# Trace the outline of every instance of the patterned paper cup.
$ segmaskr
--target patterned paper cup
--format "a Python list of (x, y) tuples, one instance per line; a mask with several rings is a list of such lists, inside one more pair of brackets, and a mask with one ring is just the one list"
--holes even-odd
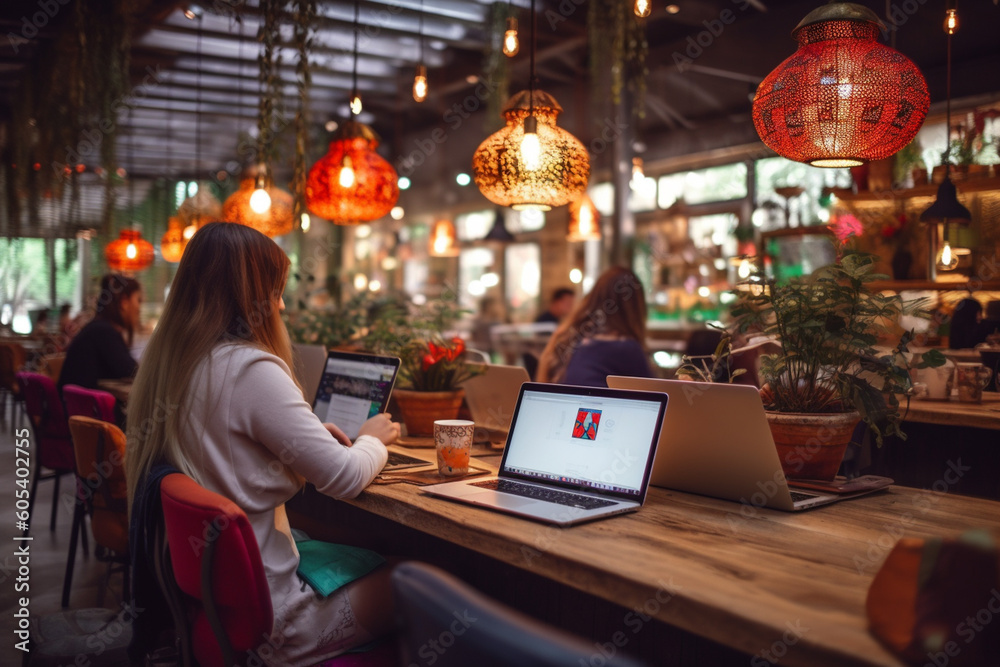
[(435, 420), (434, 425), (434, 437), (436, 448), (438, 465), (440, 474), (446, 476), (457, 476), (467, 474), (469, 470), (469, 464), (475, 425), (473, 421), (463, 420)]

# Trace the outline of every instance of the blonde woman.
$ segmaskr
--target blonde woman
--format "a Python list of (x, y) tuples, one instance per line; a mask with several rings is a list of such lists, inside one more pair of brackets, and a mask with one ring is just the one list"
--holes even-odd
[[(388, 567), (381, 566), (322, 599), (296, 575), (299, 559), (283, 505), (308, 481), (332, 497), (355, 497), (375, 478), (387, 460), (386, 446), (399, 436), (399, 426), (382, 413), (367, 421), (353, 444), (334, 424), (323, 424), (312, 412), (291, 372), (291, 346), (279, 313), (283, 306), (282, 295), (290, 264), (283, 251), (265, 235), (239, 224), (213, 223), (201, 228), (187, 245), (158, 325), (150, 340), (129, 399), (126, 469), (134, 528), (145, 510), (150, 472), (168, 463), (210, 490), (227, 497), (247, 513), (259, 545), (275, 613), (274, 627), (259, 656), (274, 665), (311, 665), (375, 638), (390, 629), (392, 607), (388, 584)], [(142, 589), (141, 568), (134, 575), (138, 597)]]
[(591, 291), (554, 332), (539, 360), (538, 381), (576, 385), (606, 387), (606, 377), (611, 374), (643, 377), (654, 377), (645, 343), (647, 311), (643, 287), (633, 272), (626, 268), (616, 266), (608, 269), (599, 277)]

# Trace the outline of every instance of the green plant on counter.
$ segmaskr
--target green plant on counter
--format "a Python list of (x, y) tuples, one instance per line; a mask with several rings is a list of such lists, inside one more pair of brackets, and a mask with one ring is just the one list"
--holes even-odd
[(732, 383), (736, 378), (746, 373), (746, 369), (731, 369), (730, 360), (732, 353), (732, 333), (724, 328), (709, 325), (722, 332), (722, 337), (711, 355), (695, 356), (684, 355), (676, 373), (678, 378), (704, 382), (723, 382)]
[[(871, 254), (848, 251), (834, 264), (819, 269), (810, 276), (793, 279), (783, 286), (760, 277), (755, 290), (742, 292), (733, 310), (736, 328), (741, 331), (756, 331), (772, 337), (782, 344), (782, 353), (761, 356), (762, 397), (766, 409), (786, 413), (813, 413), (857, 411), (872, 430), (879, 446), (886, 435), (906, 436), (901, 432), (898, 394), (906, 394), (911, 387), (907, 354), (912, 332), (904, 334), (898, 344), (888, 352), (877, 350), (878, 334), (887, 332), (889, 323), (895, 323), (902, 313), (926, 316), (922, 301), (906, 306), (898, 295), (885, 295), (870, 289), (870, 282), (888, 278), (873, 272), (878, 257)], [(941, 366), (946, 360), (939, 351), (933, 350), (922, 355), (918, 367)]]
[(927, 168), (922, 156), (922, 148), (919, 140), (915, 138), (895, 155), (893, 161), (893, 180), (895, 184), (900, 184), (906, 181), (910, 176), (913, 169), (917, 167)]

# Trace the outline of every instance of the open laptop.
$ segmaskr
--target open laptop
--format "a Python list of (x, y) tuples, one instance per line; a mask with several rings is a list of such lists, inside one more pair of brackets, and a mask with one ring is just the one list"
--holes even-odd
[(293, 371), (296, 378), (303, 391), (304, 399), (308, 399), (315, 396), (324, 368), (327, 355), (327, 350), (325, 346), (321, 345), (294, 343), (292, 347), (293, 355)]
[(800, 488), (790, 489), (782, 470), (758, 390), (754, 386), (615, 376), (607, 376), (609, 387), (634, 390), (661, 391), (670, 396), (670, 409), (665, 416), (651, 479), (652, 485), (787, 511), (797, 511), (867, 494), (889, 485), (893, 481), (886, 478), (872, 478), (862, 491), (841, 493), (826, 493)]
[(476, 424), (477, 440), (490, 440), (505, 441), (522, 384), (531, 381), (527, 370), (519, 366), (488, 364), (479, 364), (486, 368), (485, 373), (470, 378), (461, 385), (465, 390), (465, 400), (473, 420)]
[(521, 388), (511, 424), (498, 476), (452, 482), (422, 487), (429, 494), (558, 525), (568, 525), (638, 510), (644, 501), (667, 400), (664, 393), (533, 383), (524, 383)]

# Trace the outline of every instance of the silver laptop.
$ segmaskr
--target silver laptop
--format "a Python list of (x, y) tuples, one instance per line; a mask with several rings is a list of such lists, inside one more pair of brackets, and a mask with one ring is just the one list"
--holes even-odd
[(294, 375), (302, 389), (304, 398), (308, 400), (315, 396), (323, 371), (327, 355), (327, 350), (325, 346), (308, 344), (294, 343), (292, 347), (293, 355), (293, 369)]
[(462, 386), (465, 390), (465, 400), (476, 427), (476, 441), (491, 440), (505, 441), (522, 384), (531, 381), (527, 370), (520, 366), (488, 364), (479, 364), (486, 368), (485, 373), (473, 377), (465, 381)]
[(873, 492), (892, 484), (889, 478), (870, 478), (871, 487), (860, 491), (834, 494), (798, 488), (790, 489), (782, 470), (758, 390), (754, 386), (615, 376), (607, 376), (608, 385), (615, 388), (665, 392), (670, 398), (670, 408), (665, 417), (651, 479), (652, 485), (736, 501), (754, 507), (766, 507), (787, 511), (802, 510)]
[(667, 399), (664, 393), (533, 383), (525, 383), (521, 387), (498, 476), (465, 480), (421, 487), (425, 493), (558, 525), (569, 525), (638, 510), (644, 500)]

